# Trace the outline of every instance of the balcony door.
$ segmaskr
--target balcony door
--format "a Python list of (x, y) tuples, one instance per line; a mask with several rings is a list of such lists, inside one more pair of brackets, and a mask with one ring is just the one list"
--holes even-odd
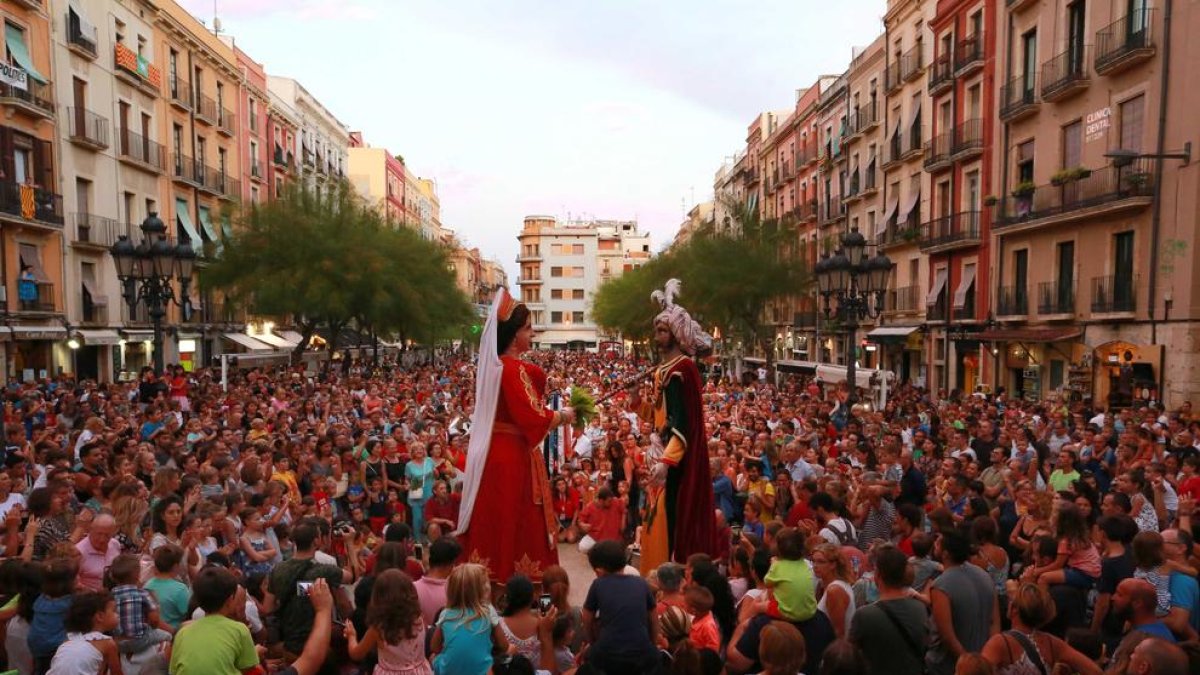
[(1057, 261), (1058, 267), (1056, 295), (1056, 308), (1054, 313), (1065, 313), (1073, 311), (1074, 265), (1074, 251), (1075, 245), (1073, 241), (1068, 241), (1057, 244)]
[(85, 112), (86, 106), (86, 82), (79, 78), (73, 78), (72, 85), (73, 104), (74, 110), (74, 123), (75, 127), (73, 131), (75, 136), (85, 136), (86, 126)]
[(1130, 44), (1139, 46), (1145, 44), (1146, 31), (1149, 23), (1148, 9), (1146, 0), (1127, 0), (1126, 11), (1126, 37)]
[(1085, 0), (1077, 0), (1067, 6), (1068, 52), (1068, 74), (1082, 74), (1084, 70), (1084, 46), (1086, 38), (1085, 29)]
[(1028, 249), (1020, 249), (1013, 252), (1013, 291), (1016, 313), (1021, 314), (1027, 312), (1028, 277)]
[(1022, 35), (1022, 86), (1023, 100), (1032, 101), (1035, 89), (1037, 67), (1037, 32), (1035, 28)]
[(1133, 307), (1134, 246), (1134, 235), (1132, 231), (1118, 233), (1114, 237), (1113, 295), (1114, 308), (1121, 310)]

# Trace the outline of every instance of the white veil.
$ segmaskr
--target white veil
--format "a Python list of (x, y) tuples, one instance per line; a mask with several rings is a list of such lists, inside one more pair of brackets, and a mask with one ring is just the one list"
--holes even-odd
[(490, 446), (493, 426), (500, 392), (503, 366), (498, 353), (497, 341), (499, 308), (508, 292), (502, 287), (496, 294), (490, 309), (479, 345), (474, 405), (459, 514), (458, 527), (455, 534), (462, 534), (468, 530), (473, 510), (479, 490)]

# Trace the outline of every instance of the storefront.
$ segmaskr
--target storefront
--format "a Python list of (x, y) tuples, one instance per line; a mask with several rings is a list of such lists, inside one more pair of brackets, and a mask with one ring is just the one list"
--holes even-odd
[(1112, 341), (1101, 345), (1085, 353), (1090, 361), (1090, 367), (1085, 373), (1091, 376), (1092, 394), (1096, 402), (1103, 402), (1110, 408), (1121, 408), (1143, 405), (1147, 402), (1161, 400), (1158, 388), (1159, 377), (1164, 357), (1164, 345), (1143, 345), (1122, 341)]
[[(56, 376), (60, 368), (56, 367), (55, 352), (55, 345), (64, 343), (67, 337), (66, 328), (55, 326), (19, 325), (8, 326), (10, 333), (3, 335), (1, 339), (7, 340), (7, 367), (6, 374), (8, 379), (24, 382)], [(61, 366), (61, 359), (57, 363)]]
[(67, 346), (72, 350), (72, 366), (79, 379), (90, 379), (102, 382), (111, 382), (115, 373), (113, 349), (119, 349), (121, 337), (116, 330), (104, 329), (75, 329)]
[(982, 331), (975, 336), (980, 343), (992, 345), (994, 358), (998, 360), (998, 372), (995, 377), (997, 386), (1005, 388), (1009, 394), (1031, 401), (1046, 400), (1081, 400), (1086, 394), (1073, 386), (1072, 374), (1087, 348), (1078, 339), (1082, 333), (1081, 329), (1068, 327), (1045, 328), (1001, 328)]
[(866, 343), (879, 346), (876, 352), (877, 357), (873, 362), (896, 374), (898, 381), (919, 384), (924, 381), (923, 353), (925, 340), (921, 327), (917, 325), (907, 326), (879, 326), (866, 333)]

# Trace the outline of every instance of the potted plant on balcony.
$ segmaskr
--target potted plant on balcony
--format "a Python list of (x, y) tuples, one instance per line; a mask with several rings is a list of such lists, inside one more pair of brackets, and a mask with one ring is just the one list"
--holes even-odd
[(1011, 195), (1016, 198), (1021, 199), (1031, 198), (1036, 189), (1036, 184), (1031, 181), (1023, 181), (1014, 186)]
[(1127, 190), (1137, 193), (1141, 193), (1150, 182), (1150, 175), (1146, 172), (1137, 172), (1129, 174), (1124, 177), (1124, 182)]
[(1063, 169), (1053, 174), (1050, 179), (1051, 184), (1055, 186), (1061, 186), (1073, 180), (1071, 173), (1069, 169)]
[(984, 198), (983, 204), (988, 207), (993, 207), (997, 205), (999, 201), (998, 197), (994, 195), (989, 195)]

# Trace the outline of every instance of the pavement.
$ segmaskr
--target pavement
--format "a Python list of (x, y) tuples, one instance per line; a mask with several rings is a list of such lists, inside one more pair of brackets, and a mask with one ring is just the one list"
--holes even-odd
[(570, 586), (569, 595), (570, 603), (574, 606), (583, 606), (590, 584), (595, 578), (595, 574), (587, 561), (586, 556), (579, 552), (577, 544), (567, 544), (563, 543), (558, 545), (559, 564), (567, 571), (570, 578)]

